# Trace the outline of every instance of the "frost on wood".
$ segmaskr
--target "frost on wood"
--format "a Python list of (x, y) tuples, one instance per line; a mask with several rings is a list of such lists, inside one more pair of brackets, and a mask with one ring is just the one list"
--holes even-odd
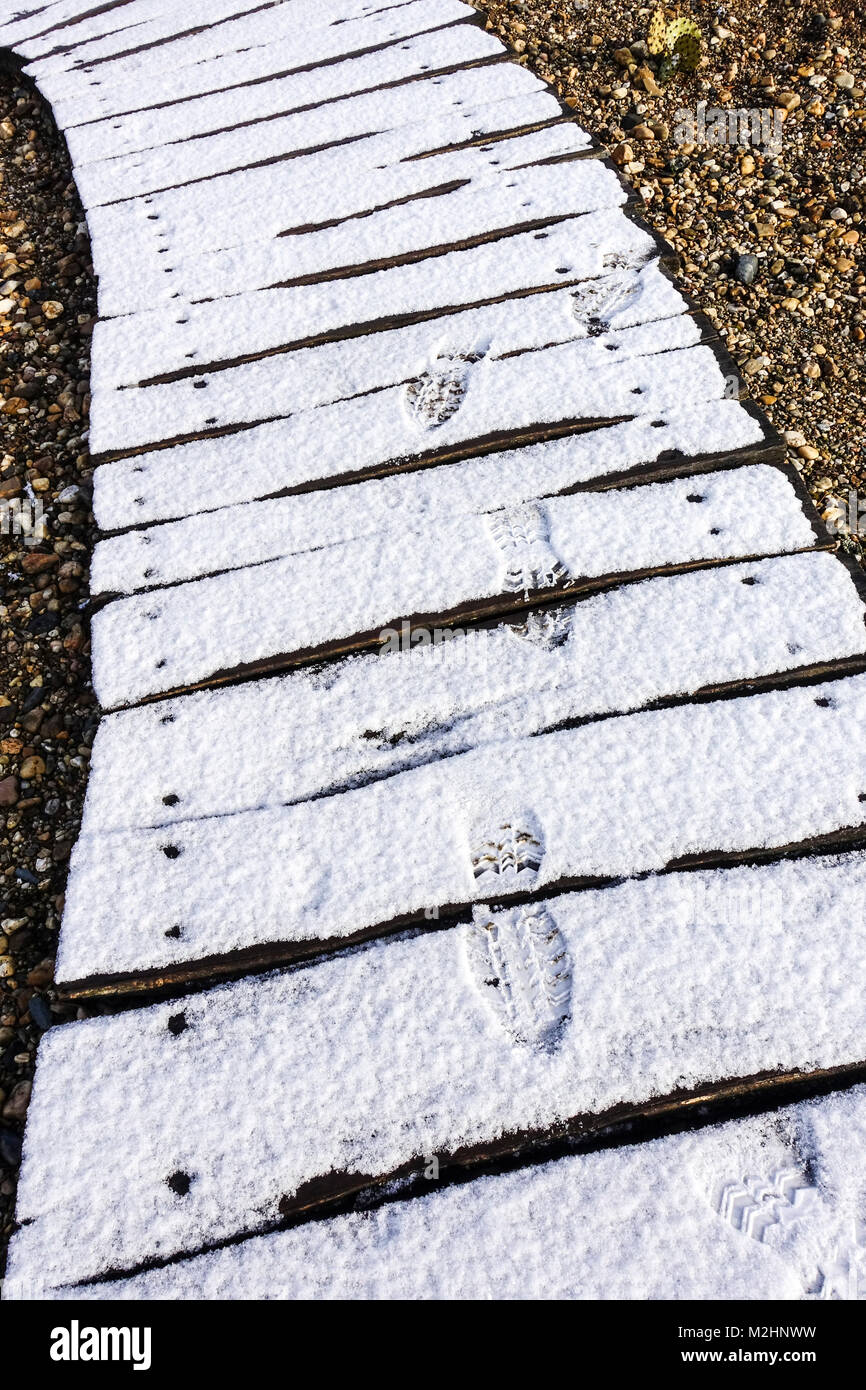
[(556, 1045), (569, 1014), (571, 990), (571, 967), (564, 938), (544, 904), (533, 904), (492, 913), (486, 908), (476, 908), (464, 938), (466, 957), (475, 985), (505, 1031), (517, 1041), (548, 1048)]
[(549, 522), (546, 510), (541, 503), (532, 501), (520, 504), (489, 515), (488, 522), (491, 532), (505, 559), (504, 588), (510, 592), (522, 592), (527, 598), (531, 591), (554, 587), (566, 587), (576, 582), (567, 567), (554, 552), (549, 539)]
[(411, 419), (420, 429), (431, 430), (443, 424), (457, 413), (468, 390), (471, 367), (485, 356), (485, 348), (465, 353), (444, 350), (436, 355), (422, 373), (407, 385), (405, 395), (406, 405)]
[(760, 1242), (764, 1240), (768, 1229), (774, 1225), (788, 1226), (797, 1221), (811, 1209), (817, 1199), (817, 1191), (798, 1168), (776, 1170), (768, 1179), (758, 1176), (749, 1176), (726, 1183), (718, 1197), (717, 1208), (720, 1216), (740, 1232)]

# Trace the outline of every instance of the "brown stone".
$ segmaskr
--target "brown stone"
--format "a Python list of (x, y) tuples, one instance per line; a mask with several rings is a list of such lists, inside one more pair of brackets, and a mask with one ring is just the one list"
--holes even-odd
[(17, 803), (19, 796), (19, 785), (17, 776), (12, 775), (0, 780), (0, 806), (10, 806)]
[(46, 553), (34, 551), (24, 555), (21, 561), (21, 569), (28, 574), (37, 574), (53, 567), (59, 563), (59, 557), (53, 553)]

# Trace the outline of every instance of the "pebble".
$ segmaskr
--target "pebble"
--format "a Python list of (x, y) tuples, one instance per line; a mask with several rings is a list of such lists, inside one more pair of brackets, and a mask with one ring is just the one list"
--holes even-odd
[(759, 266), (758, 258), (752, 254), (740, 254), (737, 259), (734, 273), (737, 280), (742, 284), (749, 285), (755, 280)]
[(20, 1121), (25, 1117), (32, 1089), (32, 1084), (30, 1080), (22, 1080), (14, 1086), (2, 1109), (2, 1118), (7, 1121)]
[(42, 1031), (46, 1030), (52, 1025), (53, 1019), (48, 1002), (40, 995), (34, 993), (29, 1002), (29, 1012), (31, 1018)]
[(18, 801), (19, 795), (19, 790), (18, 777), (11, 775), (0, 780), (0, 806), (12, 806)]
[(0, 1162), (12, 1169), (16, 1168), (20, 1162), (22, 1143), (19, 1135), (5, 1126), (0, 1126)]

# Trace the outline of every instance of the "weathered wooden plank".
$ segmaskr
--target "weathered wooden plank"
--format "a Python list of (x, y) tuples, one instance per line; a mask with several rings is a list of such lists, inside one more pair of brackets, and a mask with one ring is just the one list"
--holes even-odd
[[(313, 66), (298, 62), (299, 47), (295, 36), (285, 38), (273, 37), (266, 43), (224, 52), (167, 72), (165, 68), (144, 72), (136, 68), (133, 87), (119, 75), (112, 80), (112, 68), (103, 66), (98, 87), (89, 87), (66, 98), (56, 92), (52, 103), (56, 118), (65, 130), (113, 117), (145, 112), (236, 87), (251, 87), (260, 82), (292, 73), (298, 78), (304, 71), (315, 71)], [(462, 18), (457, 9), (451, 17), (441, 7), (429, 32), (448, 23), (458, 23), (465, 32), (470, 14), (464, 7)], [(373, 49), (386, 50), (407, 41), (398, 34), (380, 41)], [(348, 60), (338, 57), (320, 66), (331, 69)], [(376, 6), (377, 11), (389, 8)]]
[[(440, 469), (412, 471), (343, 488), (327, 488), (195, 512), (175, 522), (135, 528), (102, 540), (96, 548), (91, 569), (91, 593), (113, 595), (169, 586), (178, 582), (373, 538), (398, 530), (409, 536), (422, 529), (430, 531), (459, 518), (482, 518), (543, 499), (583, 492), (583, 503), (573, 496), (564, 509), (582, 531), (592, 530), (594, 516), (609, 524), (621, 495), (603, 487), (575, 487), (583, 479), (578, 450), (551, 440), (552, 448), (539, 447), (464, 460)], [(786, 471), (786, 482), (760, 468), (744, 474), (721, 473), (722, 490), (756, 487), (759, 502), (762, 488), (771, 496), (779, 487), (788, 511), (795, 513), (798, 490), (794, 473)], [(685, 495), (707, 503), (707, 490), (687, 487), (690, 468), (682, 469), (686, 481), (649, 492), (639, 489), (622, 502), (623, 514), (634, 512), (654, 497), (662, 510), (665, 497), (676, 508)], [(707, 515), (702, 525), (688, 508), (684, 514), (688, 535), (722, 535), (720, 518)], [(806, 523), (798, 527), (801, 545), (820, 536), (828, 546), (833, 543), (808, 506)], [(636, 561), (647, 554), (640, 541), (628, 552)], [(101, 516), (107, 503), (100, 474), (98, 510)], [(750, 521), (739, 537), (759, 538)], [(578, 554), (587, 554), (582, 540), (576, 544)], [(448, 563), (460, 565), (459, 554), (452, 554)], [(776, 529), (771, 537), (792, 534)], [(591, 565), (580, 572), (594, 573)]]
[[(232, 813), (331, 793), (478, 747), (705, 692), (800, 676), (863, 660), (866, 632), (856, 578), (831, 555), (813, 552), (627, 585), (609, 593), (548, 607), (498, 625), (465, 630), (393, 630), (381, 653), (348, 658), (338, 664), (155, 703), (104, 718), (96, 735), (83, 825), (89, 835)], [(744, 576), (760, 582), (743, 586)]]
[[(450, 1171), (422, 1155), (413, 1167), (417, 1200), (406, 1202), (406, 1179), (391, 1194), (365, 1195), (352, 1212), (242, 1241), (182, 1261), (154, 1260), (148, 1271), (130, 1278), (75, 1287), (65, 1297), (98, 1299), (374, 1299), (731, 1300), (862, 1299), (866, 1251), (858, 1211), (866, 1136), (866, 1087), (826, 1096), (827, 1087), (851, 1087), (865, 1072), (856, 1065), (817, 1074), (763, 1078), (761, 1085), (702, 1088), (688, 1096), (695, 1119), (760, 1102), (783, 1109), (638, 1142), (676, 1119), (661, 1106), (647, 1107), (619, 1130), (627, 1147), (608, 1149), (603, 1135), (574, 1142), (547, 1146), (543, 1166), (521, 1156), (508, 1164), (494, 1159), (482, 1180), (466, 1184), (459, 1165)], [(31, 1287), (25, 1274), (20, 1297)]]
[[(648, 259), (625, 254), (632, 264), (582, 280), (619, 256), (604, 249), (607, 244), (632, 240), (616, 204), (607, 204), (608, 212), (584, 228), (581, 218), (566, 218), (560, 223), (542, 217), (510, 235), (497, 235), (464, 248), (365, 272), (196, 302), (177, 299), (166, 305), (98, 323), (94, 332), (92, 356), (96, 390), (202, 373), (211, 364), (249, 360), (254, 356), (348, 336), (358, 337), (374, 323), (413, 321), (534, 289), (575, 286), (568, 317), (577, 333), (601, 335), (607, 323), (634, 324), (682, 312), (686, 304), (654, 262), (637, 269), (633, 262)], [(582, 204), (591, 212), (619, 193), (605, 179), (576, 180)]]
[[(712, 560), (761, 556), (813, 546), (815, 531), (783, 473), (759, 466), (706, 475), (698, 495), (690, 478), (632, 489), (525, 500), (499, 508), (390, 519), (380, 513), (373, 527), (363, 524), (341, 541), (299, 543), (296, 553), (219, 573), (225, 554), (220, 537), (231, 537), (231, 514), (216, 513), (198, 544), (198, 560), (181, 547), (165, 559), (166, 569), (199, 567), (209, 576), (116, 600), (99, 610), (92, 622), (94, 685), (102, 704), (108, 708), (241, 672), (283, 667), (318, 654), (377, 644), (383, 632), (408, 619), (421, 626), (459, 624), (462, 620), (516, 609), (541, 595), (609, 584), (617, 576)], [(261, 512), (246, 523), (256, 531)]]
[[(177, 15), (170, 17), (162, 0), (129, 0), (125, 4), (99, 6), (87, 13), (89, 6), (79, 3), (75, 8), (79, 12), (59, 28), (52, 27), (42, 34), (29, 37), (21, 52), (32, 65), (51, 71), (64, 71), (80, 61), (84, 62), (92, 46), (125, 48), (146, 41), (148, 34), (159, 26), (159, 16), (163, 15), (163, 27), (172, 26), (177, 29)], [(253, 8), (255, 0), (245, 5), (242, 0), (217, 0), (209, 9), (213, 23), (219, 23), (226, 13), (236, 15)], [(185, 17), (203, 18), (206, 10), (205, 4), (193, 1), (184, 6)]]
[(66, 139), (75, 165), (121, 157), (225, 130), (272, 119), (376, 90), (381, 101), (389, 101), (392, 86), (428, 81), (429, 75), (464, 69), (480, 59), (502, 58), (501, 44), (476, 26), (460, 23), (406, 41), (398, 40), (376, 53), (305, 72), (295, 73), (140, 112), (136, 115), (112, 117), (71, 128)]
[[(115, 496), (131, 522), (200, 511), (241, 499), (322, 488), (483, 454), (640, 417), (660, 432), (675, 409), (673, 402), (689, 398), (697, 402), (724, 401), (738, 378), (722, 370), (728, 365), (716, 344), (676, 347), (667, 352), (626, 358), (621, 365), (599, 366), (588, 379), (575, 375), (585, 363), (597, 364), (576, 341), (513, 357), (477, 360), (478, 343), (456, 346), (435, 344), (425, 366), (407, 384), (309, 410), (246, 430), (242, 441), (229, 432), (216, 443), (205, 441), (181, 446), (181, 457), (169, 449), (127, 459), (122, 469), (109, 465), (103, 493)], [(739, 446), (756, 445), (768, 439), (758, 422), (733, 400), (728, 422)], [(249, 463), (249, 475), (237, 480), (225, 474), (225, 462), (241, 448)], [(706, 454), (720, 443), (692, 428), (693, 454)], [(427, 408), (435, 406), (446, 418), (428, 423)], [(276, 455), (262, 455), (261, 446), (278, 448)], [(326, 455), (320, 445), (328, 437), (333, 447)], [(661, 433), (650, 458), (661, 453)], [(113, 524), (106, 511), (102, 525)]]
[[(474, 111), (473, 127), (480, 132), (455, 148), (429, 158), (415, 159), (426, 138), (423, 122), (353, 143), (352, 158), (368, 170), (362, 187), (343, 181), (345, 151), (339, 146), (126, 203), (91, 209), (88, 215), (95, 265), (100, 281), (119, 274), (121, 256), (126, 255), (164, 275), (173, 274), (171, 258), (166, 265), (159, 256), (187, 256), (264, 239), (286, 232), (309, 230), (368, 213), (466, 181), (488, 182), (500, 173), (557, 153), (580, 153), (584, 136), (573, 122), (550, 118), (550, 98), (544, 94), (494, 104)], [(438, 133), (460, 143), (465, 133), (464, 117), (450, 116), (438, 124)]]
[[(856, 675), (829, 682), (628, 715), (465, 753), (348, 792), (298, 804), (142, 830), (81, 837), (73, 852), (57, 976), (66, 985), (104, 976), (119, 984), (147, 973), (160, 980), (246, 967), (265, 958), (285, 961), (332, 946), (463, 913), (478, 901), (511, 904), (598, 882), (693, 865), (714, 866), (741, 858), (778, 857), (804, 847), (848, 847), (866, 842), (862, 799), (866, 785), (866, 676)], [(533, 851), (518, 874), (480, 871), (485, 847), (505, 835), (507, 825)], [(846, 747), (846, 762), (832, 782), (813, 777), (815, 747)]]
[[(103, 530), (117, 531), (216, 509), (242, 501), (326, 491), (337, 487), (422, 471), (444, 462), (459, 466), (455, 478), (481, 481), (485, 468), (507, 468), (512, 479), (523, 467), (538, 475), (537, 493), (604, 489), (640, 481), (658, 481), (753, 462), (782, 464), (785, 446), (766, 434), (766, 426), (752, 406), (727, 399), (665, 409), (656, 420), (642, 416), (575, 434), (568, 429), (515, 438), (511, 448), (479, 440), (466, 459), (459, 451), (440, 451), (374, 470), (280, 488), (273, 472), (281, 422), (222, 433), (124, 458), (96, 469), (96, 509)], [(429, 474), (434, 488), (447, 487), (444, 473)], [(238, 471), (239, 460), (250, 470), (246, 474)]]
[(164, 71), (169, 64), (176, 71), (208, 59), (297, 34), (306, 64), (322, 63), (372, 47), (399, 36), (415, 34), (434, 25), (466, 16), (466, 7), (453, 0), (414, 0), (391, 7), (370, 4), (366, 13), (358, 12), (358, 18), (342, 19), (346, 13), (329, 6), (282, 4), (275, 0), (252, 1), (237, 6), (238, 19), (228, 15), (224, 21), (211, 24), (206, 16), (195, 10), (188, 25), (176, 13), (162, 36), (111, 34), (76, 50), (72, 67), (65, 55), (34, 62), (32, 71), (42, 80), (51, 77), (50, 100), (82, 94), (95, 81), (103, 85), (135, 82), (136, 77)]
[[(863, 855), (721, 872), (672, 875), (559, 898), (517, 911), (478, 910), (472, 924), (380, 945), (305, 969), (52, 1031), (43, 1039), (19, 1202), (22, 1219), (10, 1273), (36, 1269), (51, 1283), (69, 1283), (232, 1238), (406, 1168), (416, 1171), (435, 1154), (446, 1169), (457, 1158), (512, 1151), (547, 1133), (579, 1132), (589, 1121), (656, 1103), (681, 1087), (692, 1094), (730, 1077), (844, 1066), (863, 1044), (866, 931), (859, 908), (866, 880)], [(532, 953), (548, 989), (536, 990), (520, 976), (521, 951)], [(60, 1105), (76, 1135), (74, 1147), (50, 1143)], [(721, 1170), (725, 1182), (745, 1175)], [(814, 987), (801, 988), (805, 968)]]
[[(538, 165), (496, 174), (483, 184), (455, 179), (430, 192), (386, 208), (334, 222), (315, 230), (252, 241), (206, 253), (169, 247), (170, 275), (150, 257), (136, 279), (110, 272), (100, 285), (100, 315), (104, 318), (158, 307), (169, 316), (176, 300), (197, 301), (241, 294), (278, 285), (373, 270), (461, 248), (555, 218), (590, 216), (602, 193), (612, 201), (602, 206), (621, 205), (626, 198), (598, 168), (598, 161), (582, 161), (561, 165)], [(653, 240), (627, 219), (595, 219), (606, 235), (605, 255), (612, 257), (628, 247), (653, 246)], [(572, 241), (572, 257), (588, 258), (595, 249), (594, 263), (601, 270), (605, 257), (592, 224), (584, 224)], [(528, 158), (541, 131), (508, 146), (521, 145)]]
[(105, 3), (82, 8), (78, 0), (57, 0), (57, 2), (38, 6), (17, 5), (13, 15), (0, 26), (0, 39), (4, 46), (14, 47), (23, 57), (27, 57), (31, 44), (35, 44), (44, 35), (72, 34), (77, 26), (85, 22), (91, 17), (104, 16), (106, 28), (116, 21), (113, 12), (126, 8), (131, 0), (109, 0)]
[[(413, 381), (438, 342), (450, 340), (454, 344), (483, 340), (488, 345), (487, 358), (491, 361), (563, 342), (582, 341), (586, 366), (611, 361), (610, 352), (624, 359), (650, 346), (654, 350), (717, 340), (715, 329), (700, 318), (683, 316), (676, 298), (665, 298), (660, 307), (674, 311), (652, 325), (635, 322), (645, 307), (640, 300), (620, 303), (611, 315), (609, 334), (588, 339), (587, 326), (574, 314), (573, 288), (548, 291), (540, 287), (452, 313), (363, 335), (329, 340), (309, 348), (292, 349), (194, 375), (183, 375), (144, 387), (94, 388), (95, 415), (90, 438), (92, 454), (100, 458), (128, 455), (240, 429), (252, 433), (246, 444), (254, 449), (258, 419), (264, 410), (273, 418)], [(636, 238), (627, 254), (642, 255), (646, 249)], [(592, 265), (590, 249), (587, 268), (604, 270), (601, 264)]]
[[(200, 35), (206, 28), (218, 30), (230, 24), (227, 41), (230, 46), (245, 33), (253, 37), (263, 15), (278, 9), (281, 0), (187, 0), (181, 13), (163, 0), (132, 0), (117, 9), (107, 5), (90, 18), (78, 20), (70, 33), (49, 31), (40, 39), (30, 40), (27, 55), (35, 71), (51, 74), (81, 67), (90, 70), (105, 69), (105, 63), (124, 62), (123, 54), (137, 55), (158, 45), (178, 42), (185, 36)], [(316, 15), (303, 0), (290, 0), (298, 31), (331, 23), (348, 13), (346, 4), (323, 4)], [(270, 23), (278, 23), (277, 14), (269, 14)]]
[[(428, 149), (435, 149), (440, 140), (436, 130), (436, 117), (452, 115), (455, 107), (461, 108), (464, 131), (475, 132), (474, 108), (518, 98), (538, 101), (543, 96), (534, 77), (519, 66), (498, 60), (487, 65), (467, 68), (392, 89), (386, 102), (379, 92), (350, 96), (284, 116), (129, 155), (75, 167), (76, 184), (85, 209), (118, 202), (186, 184), (197, 184), (220, 175), (331, 146), (339, 146), (406, 125), (424, 123)], [(342, 179), (351, 184), (363, 179), (362, 168), (345, 161)], [(553, 115), (548, 97), (543, 114)]]
[[(420, 524), (434, 526), (436, 517), (483, 513), (546, 495), (568, 492), (594, 480), (583, 464), (591, 455), (596, 478), (604, 473), (604, 455), (630, 438), (627, 426), (611, 426), (589, 438), (512, 450), (494, 457), (461, 460), (445, 468), (412, 470), (353, 486), (353, 490), (326, 488), (264, 500), (257, 505), (241, 502), (210, 510), (205, 496), (197, 499), (205, 508), (176, 524), (134, 528), (124, 536), (112, 536), (97, 547), (91, 571), (91, 593), (119, 593), (160, 585), (379, 533), (398, 524), (410, 532)], [(129, 459), (99, 469), (96, 480), (95, 509), (102, 524), (125, 517), (141, 516), (141, 508), (130, 507), (129, 488), (142, 486), (146, 501), (153, 481)], [(686, 318), (619, 334), (624, 360), (631, 348), (637, 356), (652, 334), (671, 347), (686, 341), (696, 326)], [(646, 421), (630, 435), (636, 444), (650, 436), (668, 446), (677, 438), (668, 421)], [(580, 360), (583, 371), (592, 372), (600, 359), (591, 341)], [(636, 462), (634, 454), (616, 463)]]

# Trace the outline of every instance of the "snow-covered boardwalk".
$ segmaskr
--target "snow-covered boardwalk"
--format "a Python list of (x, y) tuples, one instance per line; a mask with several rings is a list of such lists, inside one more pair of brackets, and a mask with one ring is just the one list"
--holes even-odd
[[(866, 1294), (866, 1086), (866, 1011), (866, 613), (861, 575), (840, 556), (706, 320), (677, 291), (669, 251), (637, 218), (617, 171), (541, 81), (513, 61), (460, 0), (59, 1), (38, 7), (2, 0), (0, 45), (23, 60), (67, 137), (93, 245), (101, 314), (93, 336), (90, 446), (96, 458), (93, 665), (102, 714), (81, 835), (72, 858), (58, 963), (59, 984), (71, 997), (124, 999), (120, 1012), (54, 1029), (43, 1038), (28, 1126), (8, 1290), (102, 1296), (847, 1297)], [(657, 1139), (650, 1126), (730, 1116), (739, 1097), (763, 1113)], [(592, 1153), (593, 1137), (612, 1129), (619, 1143)]]

